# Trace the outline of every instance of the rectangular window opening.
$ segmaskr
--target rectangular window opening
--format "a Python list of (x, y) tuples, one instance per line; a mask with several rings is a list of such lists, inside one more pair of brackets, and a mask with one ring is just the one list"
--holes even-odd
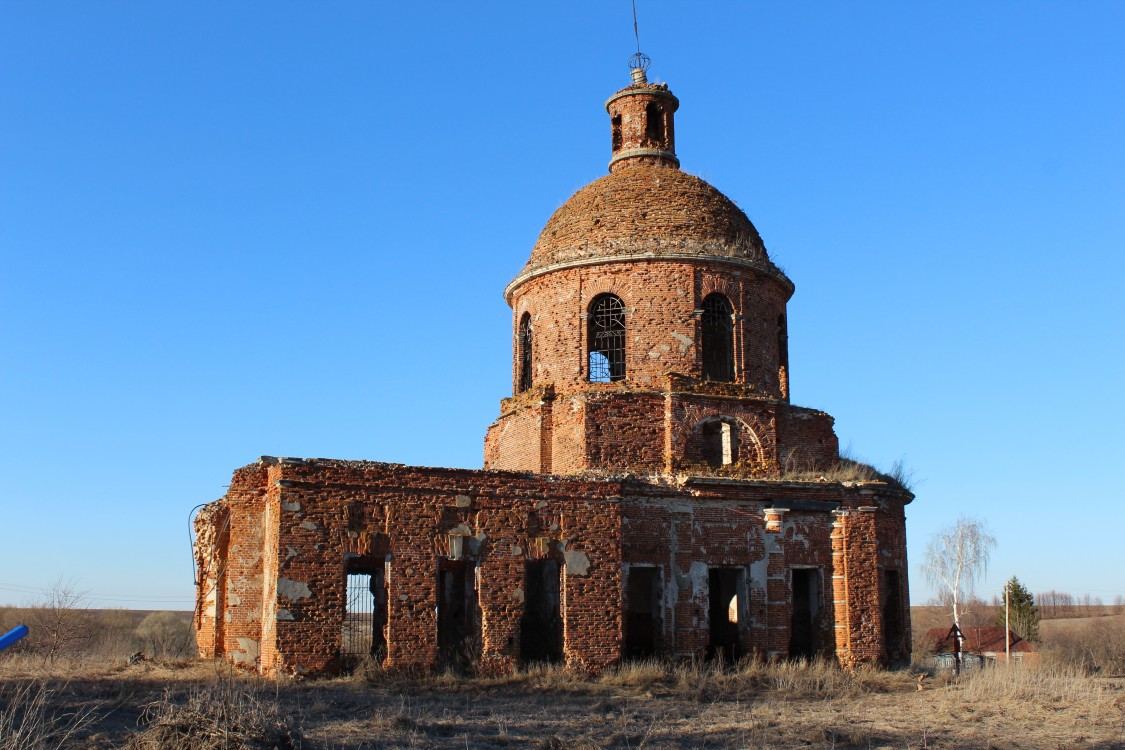
[(641, 659), (654, 656), (659, 653), (662, 624), (662, 592), (659, 569), (655, 567), (632, 567), (627, 570), (625, 636), (625, 657), (629, 659)]
[(710, 568), (708, 578), (709, 605), (708, 612), (708, 620), (710, 633), (707, 654), (708, 659), (731, 665), (736, 664), (741, 656), (740, 627), (739, 629), (740, 614), (743, 609), (744, 570), (740, 568)]
[(792, 603), (791, 634), (789, 650), (790, 657), (811, 659), (816, 657), (821, 651), (818, 625), (820, 612), (821, 588), (819, 570), (808, 568), (795, 568), (791, 570), (792, 582)]
[(905, 661), (909, 658), (904, 641), (903, 614), (899, 570), (882, 570), (881, 575), (882, 613), (884, 647), (888, 661), (893, 664)]
[(372, 660), (381, 662), (386, 652), (386, 639), (385, 635), (386, 615), (385, 567), (381, 562), (364, 564), (349, 561), (346, 577), (346, 599), (341, 646), (342, 665), (345, 671), (354, 670), (366, 661)]
[(524, 584), (524, 609), (521, 621), (520, 655), (523, 663), (561, 663), (563, 659), (563, 634), (560, 604), (560, 567), (557, 560), (529, 560), (525, 563)]
[(442, 559), (439, 566), (438, 579), (438, 657), (439, 667), (461, 672), (471, 671), (478, 661), (481, 647), (480, 632), (480, 619), (476, 583), (476, 566), (474, 561)]

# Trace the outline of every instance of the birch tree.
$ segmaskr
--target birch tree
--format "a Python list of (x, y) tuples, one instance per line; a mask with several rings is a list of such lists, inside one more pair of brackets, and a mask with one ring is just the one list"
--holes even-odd
[(985, 575), (991, 551), (996, 544), (995, 538), (989, 534), (985, 521), (961, 516), (955, 524), (934, 534), (929, 542), (923, 565), (924, 576), (931, 585), (947, 591), (951, 599), (954, 624), (960, 629), (961, 602), (972, 594), (976, 582)]

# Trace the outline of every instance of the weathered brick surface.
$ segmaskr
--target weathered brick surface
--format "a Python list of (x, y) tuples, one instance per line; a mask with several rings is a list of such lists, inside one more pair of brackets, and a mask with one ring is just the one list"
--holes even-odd
[(785, 278), (769, 260), (759, 234), (745, 214), (728, 198), (707, 182), (677, 169), (659, 166), (633, 165), (600, 178), (578, 191), (552, 215), (541, 234), (521, 277), (561, 263), (649, 254), (658, 257), (663, 254), (698, 256), (706, 260), (716, 255), (750, 261), (780, 278)]
[[(664, 655), (699, 658), (720, 653), (784, 658), (793, 651), (834, 655), (843, 664), (904, 661), (910, 645), (904, 506), (913, 496), (879, 482), (850, 485), (782, 480), (787, 473), (828, 468), (838, 459), (838, 443), (829, 414), (789, 404), (785, 316), (793, 285), (769, 259), (759, 234), (741, 210), (712, 186), (678, 170), (673, 116), (679, 103), (666, 88), (639, 81), (607, 102), (614, 137), (612, 173), (579, 191), (551, 217), (522, 273), (505, 290), (513, 309), (513, 392), (521, 387), (518, 326), (525, 313), (532, 319), (531, 387), (502, 400), (500, 417), (487, 430), (482, 471), (351, 461), (269, 458), (238, 470), (225, 497), (204, 508), (196, 518), (197, 634), (201, 653), (266, 673), (323, 674), (341, 667), (349, 565), (361, 564), (385, 584), (385, 669), (430, 671), (452, 657), (439, 639), (442, 615), (441, 572), (454, 570), (471, 618), (471, 665), (482, 672), (505, 672), (520, 665), (524, 630), (547, 616), (527, 605), (525, 570), (558, 570), (562, 657), (570, 668), (594, 672), (645, 649)], [(614, 383), (588, 383), (588, 316), (591, 301), (603, 292), (620, 296), (626, 309), (626, 377)], [(733, 379), (720, 383), (704, 379), (702, 301), (717, 292), (730, 301)]]
[[(702, 364), (700, 348), (701, 324), (699, 314), (705, 297), (715, 291), (725, 294), (734, 308), (735, 364), (736, 380), (761, 397), (782, 398), (778, 375), (781, 360), (776, 329), (791, 290), (773, 277), (749, 269), (729, 268), (714, 260), (662, 260), (655, 259), (566, 268), (536, 276), (518, 287), (512, 297), (514, 328), (525, 312), (531, 315), (534, 327), (533, 380), (536, 384), (550, 383), (561, 392), (594, 384), (587, 383), (587, 315), (594, 298), (606, 292), (618, 295), (626, 307), (627, 335), (626, 366), (627, 384), (613, 387), (655, 387), (661, 385), (666, 373), (673, 372), (700, 379)], [(513, 358), (513, 392), (518, 388), (518, 362)]]

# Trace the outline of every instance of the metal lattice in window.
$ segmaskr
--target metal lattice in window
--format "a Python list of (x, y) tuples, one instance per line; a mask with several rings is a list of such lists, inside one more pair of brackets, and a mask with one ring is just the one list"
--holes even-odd
[(733, 309), (728, 299), (723, 294), (713, 293), (704, 298), (701, 326), (703, 379), (709, 380), (729, 382), (734, 380), (733, 333)]
[(342, 643), (342, 650), (345, 660), (352, 661), (362, 660), (372, 654), (374, 645), (375, 600), (374, 588), (375, 578), (372, 574), (347, 574), (347, 596)]
[(520, 392), (528, 390), (532, 385), (533, 380), (532, 369), (533, 343), (532, 345), (533, 331), (530, 313), (525, 312), (520, 321), (518, 332), (519, 380), (518, 388)]
[(620, 297), (610, 294), (597, 296), (591, 305), (588, 319), (589, 343), (589, 382), (616, 382), (624, 379), (626, 375), (626, 332), (625, 309)]

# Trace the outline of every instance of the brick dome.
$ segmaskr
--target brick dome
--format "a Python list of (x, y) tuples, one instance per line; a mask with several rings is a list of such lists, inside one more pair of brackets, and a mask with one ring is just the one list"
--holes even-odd
[(708, 183), (675, 167), (656, 164), (635, 164), (626, 169), (616, 170), (579, 190), (553, 214), (542, 231), (523, 270), (506, 290), (508, 294), (525, 280), (556, 268), (593, 263), (655, 259), (727, 259), (739, 265), (749, 266), (782, 280), (791, 290), (791, 283), (769, 259), (760, 236), (748, 217), (732, 201)]

